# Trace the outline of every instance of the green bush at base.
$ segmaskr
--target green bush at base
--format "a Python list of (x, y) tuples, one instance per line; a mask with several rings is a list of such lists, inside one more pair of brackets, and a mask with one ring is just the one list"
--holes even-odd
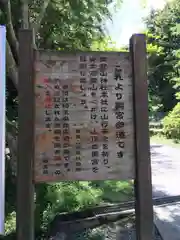
[(163, 136), (164, 134), (163, 129), (156, 129), (152, 128), (151, 130), (151, 127), (149, 131), (150, 135), (150, 136), (154, 136), (158, 135), (159, 136)]
[(166, 138), (170, 139), (175, 139), (180, 140), (180, 101), (173, 109), (163, 120), (163, 131)]

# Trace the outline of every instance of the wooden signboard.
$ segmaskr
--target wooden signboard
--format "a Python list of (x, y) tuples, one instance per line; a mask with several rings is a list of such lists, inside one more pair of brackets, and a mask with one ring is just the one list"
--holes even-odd
[(69, 53), (33, 50), (32, 45), (33, 34), (31, 30), (21, 30), (19, 36), (19, 65), (18, 100), (19, 106), (18, 127), (17, 182), (17, 240), (23, 239), (30, 240), (34, 239), (34, 183), (45, 182), (53, 182), (67, 180), (79, 180), (134, 179), (137, 240), (152, 240), (153, 220), (151, 173), (148, 121), (148, 94), (146, 60), (146, 44), (144, 35), (133, 35), (130, 42), (130, 53), (109, 53), (105, 52)]
[(35, 90), (36, 98), (35, 103), (36, 107), (35, 112), (35, 155), (34, 159), (35, 177), (35, 182), (41, 182), (65, 180), (95, 180), (118, 179), (130, 179), (134, 178), (134, 162), (135, 157), (134, 152), (133, 115), (132, 88), (132, 71), (129, 53), (107, 53), (99, 52), (79, 53), (71, 54), (59, 52), (38, 51), (36, 55), (36, 65)]

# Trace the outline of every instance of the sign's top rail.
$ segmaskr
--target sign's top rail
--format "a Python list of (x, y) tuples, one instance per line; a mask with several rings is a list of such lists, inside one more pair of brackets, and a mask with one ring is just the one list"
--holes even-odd
[(130, 60), (130, 54), (129, 52), (117, 51), (79, 51), (81, 50), (75, 51), (69, 51), (61, 50), (57, 51), (53, 50), (49, 50), (37, 49), (39, 50), (35, 50), (36, 54), (36, 60), (43, 60), (47, 59), (52, 58), (55, 60), (62, 56), (75, 56), (73, 57), (81, 55), (83, 56), (87, 55), (100, 56), (107, 56), (105, 55), (111, 56), (115, 56), (115, 55), (121, 59), (121, 58)]

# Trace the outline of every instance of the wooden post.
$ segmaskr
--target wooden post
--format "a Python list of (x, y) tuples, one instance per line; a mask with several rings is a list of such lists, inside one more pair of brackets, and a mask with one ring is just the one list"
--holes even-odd
[(29, 1), (27, 0), (21, 0), (22, 12), (22, 28), (25, 29), (29, 29)]
[(153, 240), (153, 215), (152, 194), (151, 171), (150, 153), (149, 132), (149, 128), (148, 124), (149, 120), (148, 113), (148, 95), (147, 72), (146, 45), (145, 35), (141, 34), (136, 34), (138, 35), (133, 35), (130, 41), (130, 48), (132, 60), (133, 80), (134, 113), (135, 144), (135, 156), (136, 160), (135, 165), (135, 194), (136, 224), (137, 240)]
[(34, 240), (34, 197), (33, 174), (33, 169), (34, 145), (34, 71), (33, 67), (34, 63), (33, 54), (33, 45), (32, 47), (33, 34), (31, 30), (20, 30), (19, 37), (19, 66), (18, 99), (19, 103), (18, 120), (18, 145), (17, 168), (17, 240)]

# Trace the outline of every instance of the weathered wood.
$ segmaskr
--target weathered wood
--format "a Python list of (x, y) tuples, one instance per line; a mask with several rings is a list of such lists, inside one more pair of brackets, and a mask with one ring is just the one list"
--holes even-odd
[[(84, 226), (89, 226), (91, 228), (95, 227), (97, 222), (100, 218), (103, 220), (104, 219), (108, 220), (106, 224), (111, 221), (111, 217), (114, 217), (113, 218), (112, 222), (116, 222), (116, 217), (120, 219), (126, 218), (128, 216), (134, 215), (135, 211), (134, 206), (134, 201), (128, 201), (130, 202), (118, 203), (120, 204), (115, 204), (112, 206), (108, 206), (108, 205), (101, 207), (88, 208), (88, 209), (77, 212), (74, 212), (66, 214), (57, 214), (50, 224), (49, 227), (49, 234), (54, 236), (55, 235), (68, 229), (73, 229), (73, 231), (82, 231), (84, 228)], [(156, 206), (161, 206), (163, 209), (163, 206), (167, 206), (168, 202), (172, 204), (168, 204), (168, 206), (173, 204), (171, 203), (178, 204), (174, 202), (176, 202), (180, 201), (180, 196), (172, 196), (170, 197), (153, 198), (153, 205), (157, 207), (154, 208), (156, 209), (160, 208)], [(102, 221), (101, 222), (98, 223), (103, 225)], [(156, 222), (156, 218), (155, 218), (155, 224)], [(158, 227), (158, 222), (157, 225)], [(87, 225), (86, 224), (87, 221)]]
[(20, 63), (19, 68), (18, 99), (19, 108), (18, 115), (18, 149), (17, 172), (17, 240), (34, 240), (34, 197), (33, 174), (33, 168), (34, 146), (34, 74), (33, 63), (34, 59), (33, 55), (32, 40), (33, 35), (31, 30), (20, 30), (19, 35), (19, 59)]
[(138, 34), (140, 35), (133, 35), (130, 41), (130, 47), (132, 59), (134, 92), (133, 96), (134, 112), (135, 146), (135, 167), (136, 171), (135, 176), (135, 196), (136, 218), (136, 230), (138, 240), (152, 240), (153, 224), (153, 216), (152, 193), (151, 173), (150, 150), (149, 136), (148, 115), (148, 96), (147, 73), (146, 46), (145, 35)]
[[(134, 145), (133, 124), (132, 111), (133, 113), (132, 94), (131, 63), (128, 53), (107, 53), (105, 52), (69, 53), (45, 51), (39, 52), (38, 50), (36, 58), (36, 132), (35, 181), (39, 182), (48, 181), (71, 180), (81, 180), (130, 179), (134, 178)], [(64, 123), (69, 123), (69, 134), (63, 133), (66, 129), (62, 127)], [(102, 122), (108, 123), (107, 132), (102, 132)], [(67, 160), (63, 155), (64, 150), (69, 152), (70, 156)], [(65, 112), (68, 113), (69, 122), (65, 120)], [(65, 135), (70, 137), (69, 145), (65, 139)], [(44, 107), (48, 98), (49, 107)], [(92, 143), (92, 134), (97, 139)], [(102, 100), (107, 100), (106, 104), (102, 104)], [(78, 143), (80, 143), (78, 152), (77, 149)], [(79, 134), (80, 140), (76, 139)], [(54, 151), (55, 142), (57, 147)], [(65, 143), (68, 145), (63, 149)], [(115, 80), (115, 75), (119, 76)], [(49, 97), (46, 96), (47, 90)], [(56, 135), (54, 129), (54, 128), (56, 128)], [(105, 117), (109, 119), (102, 119)]]
[[(74, 213), (73, 212), (71, 218), (74, 214), (74, 219), (69, 219), (68, 221), (68, 215), (70, 214), (64, 215), (66, 216), (61, 215), (57, 216), (56, 217), (50, 225), (49, 227), (48, 238), (56, 236), (58, 233), (61, 234), (63, 233), (67, 236), (74, 233), (81, 232), (88, 229), (88, 230), (96, 228), (106, 224), (123, 220), (127, 219), (127, 218), (132, 216), (133, 218), (134, 210), (125, 210), (127, 211), (122, 211), (118, 213), (105, 213), (101, 215), (96, 215), (82, 219), (76, 217), (76, 213)], [(64, 221), (63, 218), (63, 216), (64, 217)]]
[[(133, 209), (135, 205), (135, 201), (125, 201), (127, 202), (123, 202), (116, 204), (114, 204), (99, 206), (91, 208), (86, 208), (88, 209), (78, 212), (76, 212), (76, 216), (79, 218), (83, 218), (87, 216), (90, 216), (99, 214), (115, 212), (119, 212), (123, 210), (129, 209)], [(153, 200), (153, 206), (159, 206), (165, 204), (172, 204), (176, 202), (180, 202), (180, 195), (176, 195), (178, 196), (172, 196), (155, 198), (151, 199)], [(69, 215), (70, 217), (70, 214)]]
[[(131, 40), (131, 59), (129, 53), (105, 53), (100, 52), (78, 53), (68, 53), (44, 51), (37, 51), (35, 60), (36, 76), (33, 78), (33, 67), (32, 32), (26, 31), (20, 33), (20, 60), (19, 85), (20, 89), (19, 100), (19, 128), (18, 161), (18, 202), (17, 221), (18, 239), (33, 240), (33, 189), (32, 178), (37, 182), (68, 180), (80, 180), (131, 179), (135, 177), (136, 217), (137, 240), (152, 240), (153, 219), (151, 175), (148, 125), (148, 102), (146, 62), (146, 51), (144, 35), (134, 35)], [(34, 158), (34, 179), (32, 172), (32, 158)], [(26, 198), (26, 202), (21, 200)]]
[[(44, 235), (56, 235), (59, 233), (63, 232), (63, 227), (59, 225), (64, 224), (69, 224), (73, 225), (73, 220), (77, 220), (81, 221), (80, 224), (81, 225), (83, 225), (82, 222), (88, 221), (92, 221), (90, 219), (91, 218), (95, 220), (91, 225), (91, 228), (96, 227), (96, 222), (95, 218), (100, 216), (101, 214), (105, 219), (107, 215), (108, 217), (108, 213), (114, 213), (114, 217), (113, 222), (117, 220), (116, 216), (120, 219), (121, 217), (126, 216), (126, 213), (131, 215), (134, 211), (134, 201), (131, 201), (127, 202), (117, 204), (114, 204), (111, 206), (108, 205), (100, 207), (89, 208), (78, 212), (74, 212), (66, 214), (57, 214), (50, 224), (49, 223), (48, 232), (44, 233)], [(164, 197), (154, 198), (153, 201), (153, 205), (156, 206), (160, 206), (160, 204), (163, 208), (163, 205), (167, 206), (167, 204), (171, 203), (180, 202), (180, 197), (179, 195), (177, 196)], [(10, 239), (11, 235), (12, 235), (12, 239), (15, 239), (15, 233), (11, 233), (11, 234), (6, 236), (5, 239)], [(124, 209), (133, 210), (131, 213), (131, 211), (125, 212)], [(41, 233), (37, 232), (36, 234), (37, 238)], [(109, 224), (108, 220), (112, 221), (108, 218), (106, 224)], [(103, 225), (102, 221), (97, 223)], [(155, 206), (155, 210), (156, 212), (156, 208)], [(155, 221), (156, 223), (156, 219), (155, 217)], [(82, 226), (82, 230), (84, 227)]]

